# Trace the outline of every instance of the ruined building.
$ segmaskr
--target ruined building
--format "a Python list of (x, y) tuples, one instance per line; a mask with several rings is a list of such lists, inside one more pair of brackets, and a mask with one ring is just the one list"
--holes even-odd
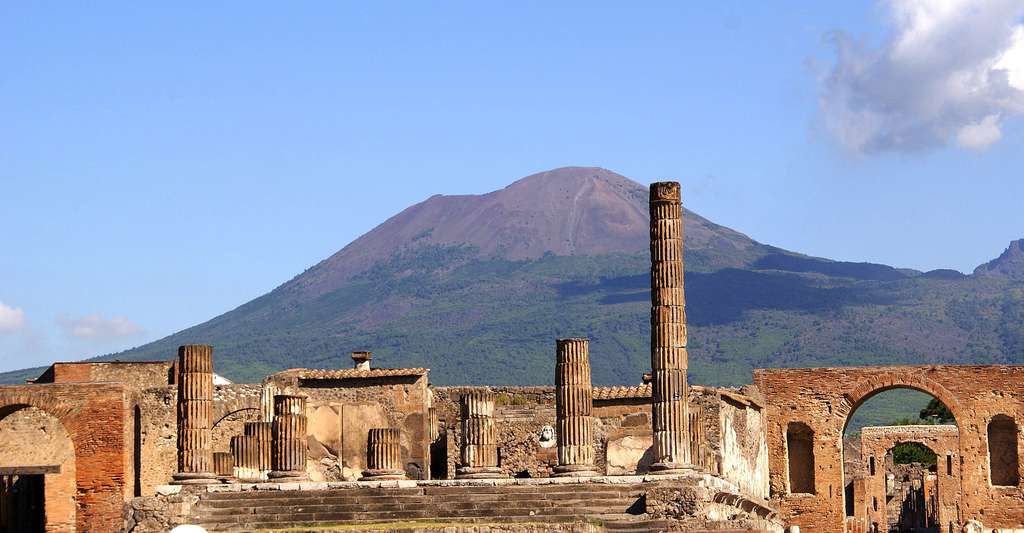
[[(767, 369), (754, 371), (752, 385), (739, 390), (689, 385), (680, 196), (677, 182), (651, 185), (651, 372), (634, 387), (592, 387), (587, 338), (552, 339), (555, 387), (432, 387), (425, 368), (375, 368), (371, 352), (352, 352), (352, 362), (328, 369), (293, 369), (273, 374), (258, 384), (215, 384), (216, 355), (209, 345), (184, 345), (164, 363), (56, 363), (30, 384), (0, 387), (0, 531), (161, 533), (181, 524), (198, 524), (210, 531), (290, 528), (323, 532), (332, 527), (453, 531), (646, 531), (743, 532), (1024, 531), (1024, 495), (1021, 479), (1024, 366), (951, 366)], [(956, 426), (865, 427), (856, 445), (842, 440), (852, 412), (870, 397), (896, 387), (923, 391), (942, 401), (956, 418)], [(891, 452), (898, 443), (915, 443), (935, 452), (934, 465), (896, 465)]]

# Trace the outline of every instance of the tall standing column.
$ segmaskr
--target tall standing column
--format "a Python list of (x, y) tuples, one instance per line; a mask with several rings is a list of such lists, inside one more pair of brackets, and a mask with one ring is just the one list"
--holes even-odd
[(367, 468), (363, 473), (361, 480), (367, 481), (374, 480), (386, 480), (407, 479), (406, 475), (402, 465), (400, 435), (400, 429), (394, 428), (373, 428), (368, 431), (367, 448)]
[(272, 429), (272, 470), (269, 475), (270, 479), (277, 481), (300, 481), (306, 479), (307, 433), (307, 421), (305, 413), (306, 398), (302, 396), (286, 395), (277, 395), (274, 399), (275, 414)]
[(580, 477), (597, 475), (594, 465), (595, 453), (592, 434), (592, 389), (589, 362), (589, 341), (585, 339), (561, 339), (556, 341), (556, 413), (558, 466), (554, 467), (555, 477), (572, 476)]
[(667, 474), (682, 473), (690, 469), (691, 464), (687, 408), (687, 340), (683, 275), (683, 230), (679, 182), (657, 182), (650, 186), (651, 309), (651, 336), (653, 460), (650, 472)]
[(456, 479), (493, 478), (503, 477), (498, 467), (497, 446), (497, 429), (494, 421), (495, 395), (487, 391), (473, 391), (462, 396), (460, 400), (461, 428), (462, 437), (461, 450), (461, 467), (456, 470)]
[(173, 475), (174, 483), (181, 484), (194, 484), (213, 483), (217, 481), (214, 470), (212, 444), (213, 380), (212, 345), (186, 345), (178, 348), (178, 390), (177, 413), (178, 432), (177, 437), (178, 472)]

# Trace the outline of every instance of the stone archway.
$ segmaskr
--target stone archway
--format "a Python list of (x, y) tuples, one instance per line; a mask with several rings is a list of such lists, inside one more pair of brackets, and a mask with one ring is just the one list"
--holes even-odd
[[(131, 497), (129, 484), (131, 456), (128, 450), (130, 412), (125, 386), (114, 383), (65, 383), (59, 384), (0, 386), (0, 418), (5, 418), (27, 407), (32, 407), (59, 421), (72, 445), (72, 452), (68, 464), (74, 463), (74, 474), (67, 474), (75, 482), (70, 494), (75, 498), (71, 507), (74, 522), (66, 527), (49, 531), (118, 531), (123, 523), (123, 507), (126, 498)], [(48, 522), (61, 515), (52, 513)], [(61, 516), (72, 516), (70, 512)]]
[[(943, 532), (951, 528), (958, 529), (958, 517), (962, 511), (959, 506), (962, 490), (961, 486), (959, 429), (953, 425), (917, 425), (913, 426), (884, 426), (863, 428), (861, 435), (862, 457), (873, 458), (877, 464), (877, 471), (867, 471), (865, 505), (869, 524), (873, 522), (883, 525), (888, 522), (888, 512), (885, 506), (885, 498), (888, 490), (884, 464), (885, 458), (898, 443), (913, 443), (926, 447), (936, 454), (937, 462), (935, 476), (937, 525)], [(874, 499), (882, 503), (877, 510), (873, 504)]]
[(842, 415), (845, 411), (844, 432), (849, 422), (852, 414), (865, 402), (875, 396), (884, 392), (897, 389), (906, 389), (913, 390), (927, 394), (937, 399), (947, 406), (955, 418), (959, 421), (962, 409), (956, 397), (941, 384), (920, 373), (906, 370), (899, 367), (895, 367), (880, 379), (865, 378), (856, 383), (853, 388), (844, 394), (844, 402), (838, 407), (837, 412)]
[[(75, 448), (72, 438), (60, 420), (41, 408), (23, 404), (13, 404), (0, 409), (0, 469), (7, 473), (9, 481), (20, 477), (23, 482), (38, 477), (41, 482), (45, 528), (47, 532), (72, 532), (76, 530), (76, 471)], [(15, 509), (14, 512), (31, 512), (26, 509)]]
[[(1004, 414), (1014, 419), (1019, 426), (1024, 420), (1024, 366), (998, 365), (933, 365), (929, 366), (798, 368), (760, 369), (754, 371), (755, 384), (765, 398), (765, 414), (768, 424), (769, 467), (771, 495), (779, 504), (781, 515), (788, 525), (796, 525), (807, 531), (844, 531), (846, 516), (842, 437), (852, 412), (872, 396), (890, 389), (905, 388), (924, 392), (944, 402), (955, 417), (959, 431), (958, 449), (954, 455), (960, 458), (960, 512), (953, 526), (958, 527), (970, 520), (980, 520), (989, 528), (1019, 527), (1024, 521), (1024, 509), (1019, 505), (1024, 498), (1024, 484), (992, 486), (989, 482), (986, 426), (995, 415)], [(815, 493), (790, 493), (786, 478), (786, 429), (791, 422), (805, 422), (813, 432)], [(1024, 450), (1024, 435), (1017, 431), (1018, 450)]]

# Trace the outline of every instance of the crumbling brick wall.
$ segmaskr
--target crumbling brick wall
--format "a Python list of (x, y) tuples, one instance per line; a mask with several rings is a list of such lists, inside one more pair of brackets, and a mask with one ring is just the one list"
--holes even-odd
[[(853, 367), (802, 369), (759, 369), (754, 372), (755, 384), (766, 399), (771, 494), (780, 501), (780, 509), (787, 523), (800, 526), (802, 531), (823, 532), (842, 531), (845, 516), (842, 445), (843, 432), (852, 412), (875, 393), (895, 388), (910, 388), (931, 394), (950, 408), (960, 429), (957, 453), (961, 460), (962, 491), (960, 521), (978, 520), (988, 528), (1020, 527), (1024, 522), (1024, 492), (1019, 484), (1012, 487), (992, 487), (989, 481), (987, 425), (997, 415), (1007, 415), (1020, 423), (1024, 418), (1024, 366), (937, 365), (897, 367)], [(789, 489), (786, 441), (786, 429), (790, 422), (806, 423), (814, 432), (814, 494), (791, 494)], [(1021, 460), (1021, 434), (1017, 431), (1018, 465)]]
[(44, 493), (47, 531), (71, 531), (75, 525), (75, 508), (76, 476), (74, 450), (70, 436), (58, 419), (38, 408), (29, 406), (19, 409), (0, 420), (0, 467), (59, 467), (59, 473), (45, 474)]
[(855, 516), (865, 516), (868, 524), (876, 523), (882, 526), (892, 521), (892, 512), (886, 504), (888, 489), (885, 476), (892, 470), (892, 448), (899, 443), (917, 443), (927, 447), (937, 454), (936, 479), (938, 498), (938, 516), (941, 529), (948, 531), (949, 525), (959, 528), (958, 516), (961, 496), (959, 444), (959, 431), (955, 425), (913, 425), (909, 426), (892, 426), (866, 427), (861, 430), (861, 457), (864, 464), (861, 470), (865, 479), (865, 508), (854, 508)]
[[(444, 425), (442, 432), (447, 438), (447, 477), (452, 478), (459, 463), (459, 446), (461, 435), (459, 404), (460, 398), (468, 392), (485, 388), (496, 394), (495, 417), (499, 441), (499, 465), (505, 475), (512, 477), (549, 477), (558, 460), (553, 440), (546, 448), (541, 441), (541, 431), (546, 426), (553, 428), (555, 423), (554, 387), (438, 387), (433, 389), (434, 394), (433, 403), (440, 424)], [(595, 423), (594, 434), (600, 434), (600, 430)]]
[[(694, 386), (690, 388), (691, 409), (694, 440), (700, 443), (700, 466), (706, 471), (717, 474), (734, 483), (746, 494), (761, 498), (768, 497), (768, 452), (765, 440), (766, 429), (759, 400), (741, 391)], [(487, 387), (497, 395), (496, 417), (499, 433), (499, 453), (504, 473), (511, 476), (548, 477), (557, 463), (555, 442), (545, 448), (540, 440), (544, 426), (555, 427), (554, 387)], [(649, 384), (631, 387), (596, 388), (594, 395), (594, 440), (596, 456), (595, 465), (599, 472), (617, 475), (644, 473), (650, 462), (651, 432)], [(452, 476), (459, 460), (459, 397), (477, 387), (440, 387), (434, 389), (434, 406), (447, 434), (448, 475)]]
[[(67, 383), (61, 384), (0, 386), (0, 418), (16, 413), (26, 407), (33, 407), (58, 421), (69, 437), (74, 454), (75, 484), (74, 525), (62, 524), (58, 527), (47, 527), (52, 531), (92, 531), (97, 532), (120, 531), (122, 524), (122, 512), (127, 478), (130, 474), (130, 465), (126, 462), (124, 426), (128, 409), (128, 393), (122, 385), (105, 383)], [(68, 517), (67, 498), (63, 497), (47, 501), (47, 517)], [(0, 441), (7, 439), (11, 432), (2, 432)]]
[(177, 468), (177, 419), (176, 415), (177, 387), (172, 385), (149, 389), (138, 393), (136, 402), (141, 422), (138, 435), (141, 469), (138, 475), (140, 483), (139, 493), (143, 496), (153, 495), (157, 486), (169, 483)]
[(391, 427), (401, 429), (402, 458), (408, 475), (413, 479), (427, 478), (430, 466), (429, 419), (430, 394), (426, 369), (374, 369), (364, 372), (345, 370), (308, 371), (304, 370), (285, 371), (269, 377), (267, 381), (288, 392), (307, 396), (307, 413), (310, 431), (310, 472), (315, 478), (334, 479), (356, 479), (365, 467), (367, 431), (373, 427)]

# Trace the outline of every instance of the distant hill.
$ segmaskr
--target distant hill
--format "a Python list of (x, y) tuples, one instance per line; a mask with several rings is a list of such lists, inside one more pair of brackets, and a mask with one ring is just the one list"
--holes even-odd
[[(102, 359), (169, 359), (179, 343), (202, 342), (214, 344), (218, 372), (236, 380), (251, 381), (284, 367), (348, 367), (348, 351), (370, 349), (381, 366), (429, 366), (434, 384), (471, 383), (535, 384), (552, 382), (555, 338), (574, 336), (591, 337), (593, 376), (596, 384), (636, 383), (649, 365), (648, 215), (646, 187), (605, 169), (572, 167), (535, 174), (485, 195), (434, 196), (401, 212), (316, 265), (267, 294), (201, 324), (152, 343)], [(749, 382), (754, 367), (926, 363), (1024, 363), (1024, 252), (1018, 240), (1003, 256), (967, 275), (945, 269), (924, 273), (877, 264), (841, 262), (805, 256), (756, 242), (745, 235), (685, 211), (686, 276), (692, 382), (726, 386)], [(26, 376), (24, 372), (3, 375), (9, 381)]]

